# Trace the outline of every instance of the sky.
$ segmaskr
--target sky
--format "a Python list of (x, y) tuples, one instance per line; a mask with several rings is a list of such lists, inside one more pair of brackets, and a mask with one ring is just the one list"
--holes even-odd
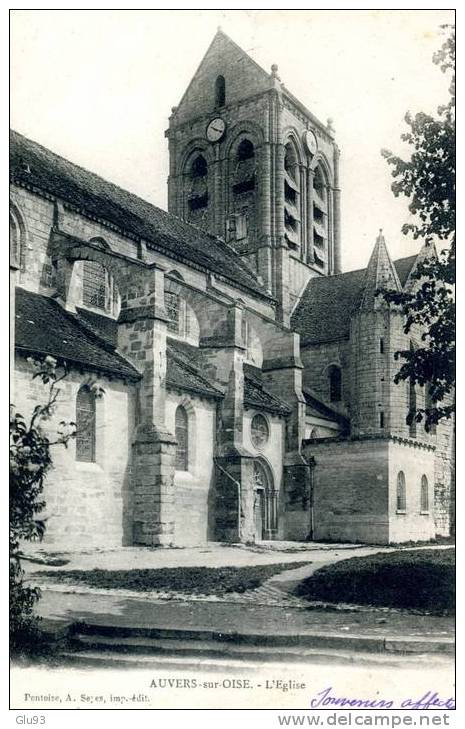
[(11, 127), (23, 134), (163, 208), (167, 208), (168, 147), (164, 135), (172, 105), (176, 106), (215, 34), (218, 26), (268, 71), (277, 62), (281, 81), (322, 121), (332, 118), (341, 155), (342, 223), (342, 270), (365, 267), (380, 227), (394, 259), (417, 252), (420, 244), (401, 234), (402, 225), (408, 218), (408, 200), (392, 196), (390, 170), (380, 151), (383, 147), (402, 154), (409, 153), (399, 136), (407, 129), (403, 118), (408, 110), (434, 113), (438, 105), (447, 101), (448, 80), (432, 62), (432, 55), (441, 46), (440, 24), (454, 22), (453, 10), (409, 10), (67, 10), (11, 10)]

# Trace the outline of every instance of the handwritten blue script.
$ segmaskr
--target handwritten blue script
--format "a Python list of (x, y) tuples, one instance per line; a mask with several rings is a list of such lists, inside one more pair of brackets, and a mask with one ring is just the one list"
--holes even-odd
[(437, 692), (431, 691), (426, 692), (421, 698), (407, 698), (403, 700), (396, 706), (393, 699), (379, 697), (366, 699), (347, 696), (337, 696), (332, 687), (330, 686), (319, 692), (310, 700), (310, 708), (315, 709), (329, 706), (334, 707), (341, 707), (367, 709), (378, 709), (403, 708), (413, 710), (417, 709), (421, 710), (443, 708), (450, 710), (455, 710), (455, 701), (452, 697), (446, 698), (442, 698), (438, 696)]

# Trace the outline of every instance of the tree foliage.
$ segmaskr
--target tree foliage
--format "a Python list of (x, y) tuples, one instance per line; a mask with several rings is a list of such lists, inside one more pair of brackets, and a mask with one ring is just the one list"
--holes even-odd
[(69, 439), (75, 435), (75, 424), (62, 421), (59, 426), (55, 440), (51, 441), (45, 431), (44, 426), (54, 415), (60, 390), (56, 385), (67, 376), (66, 366), (58, 372), (56, 360), (48, 355), (43, 361), (28, 358), (34, 369), (33, 379), (38, 379), (48, 387), (48, 396), (44, 405), (36, 405), (28, 422), (12, 405), (10, 411), (10, 449), (9, 540), (10, 568), (9, 572), (10, 590), (10, 644), (13, 651), (21, 650), (38, 634), (38, 622), (33, 613), (33, 608), (40, 595), (39, 588), (24, 584), (20, 545), (21, 540), (41, 540), (45, 531), (45, 520), (40, 517), (45, 505), (42, 495), (45, 477), (52, 466), (51, 447), (58, 444), (67, 446)]
[[(454, 410), (453, 396), (455, 384), (455, 308), (453, 294), (455, 279), (455, 29), (451, 26), (441, 26), (446, 38), (441, 48), (433, 57), (433, 61), (449, 78), (449, 101), (438, 108), (435, 117), (421, 112), (414, 115), (407, 113), (404, 119), (410, 129), (400, 137), (412, 147), (410, 159), (404, 160), (386, 149), (381, 152), (392, 167), (392, 175), (395, 179), (391, 186), (395, 197), (403, 195), (409, 199), (409, 210), (414, 220), (403, 225), (402, 232), (423, 240), (430, 247), (431, 255), (419, 264), (412, 277), (417, 283), (409, 292), (382, 292), (388, 301), (400, 307), (405, 316), (405, 334), (418, 327), (422, 331), (421, 344), (413, 349), (397, 352), (396, 357), (403, 360), (395, 381), (409, 380), (413, 383), (428, 388), (429, 396), (426, 406), (410, 413), (408, 422), (424, 420), (427, 429), (444, 418), (450, 418)], [(438, 256), (435, 246), (442, 247)]]

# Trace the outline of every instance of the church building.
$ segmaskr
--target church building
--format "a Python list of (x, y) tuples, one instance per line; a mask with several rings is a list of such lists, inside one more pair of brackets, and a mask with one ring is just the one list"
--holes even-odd
[(399, 365), (393, 353), (420, 345), (421, 332), (404, 333), (402, 314), (376, 294), (381, 287), (407, 291), (419, 283), (412, 275), (420, 261), (436, 252), (425, 245), (418, 255), (392, 261), (382, 232), (378, 233), (367, 269), (341, 273), (341, 246), (357, 245), (342, 238), (340, 211), (339, 152), (331, 122), (322, 123), (282, 84), (275, 64), (267, 73), (219, 29), (178, 106), (172, 109), (167, 136), (170, 163), (167, 212), (13, 131), (10, 140), (10, 250), (12, 291), (13, 403), (26, 418), (47, 395), (43, 385), (33, 378), (32, 360), (51, 356), (66, 369), (51, 430), (61, 421), (75, 421), (78, 432), (67, 448), (56, 447), (44, 488), (46, 528), (44, 548), (67, 550), (138, 545), (190, 547), (211, 541), (252, 543), (263, 540), (336, 541), (386, 544), (448, 535), (453, 521), (452, 428), (448, 422), (426, 432), (422, 423), (406, 425), (407, 413), (428, 400), (428, 389), (393, 381)]

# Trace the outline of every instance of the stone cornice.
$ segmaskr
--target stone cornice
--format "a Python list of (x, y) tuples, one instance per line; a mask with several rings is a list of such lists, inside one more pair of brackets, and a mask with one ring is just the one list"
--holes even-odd
[(324, 445), (372, 441), (381, 441), (392, 442), (411, 447), (434, 452), (437, 449), (435, 445), (409, 438), (398, 436), (391, 434), (373, 434), (371, 435), (365, 435), (342, 437), (329, 437), (314, 439), (304, 439), (302, 444), (307, 446)]

